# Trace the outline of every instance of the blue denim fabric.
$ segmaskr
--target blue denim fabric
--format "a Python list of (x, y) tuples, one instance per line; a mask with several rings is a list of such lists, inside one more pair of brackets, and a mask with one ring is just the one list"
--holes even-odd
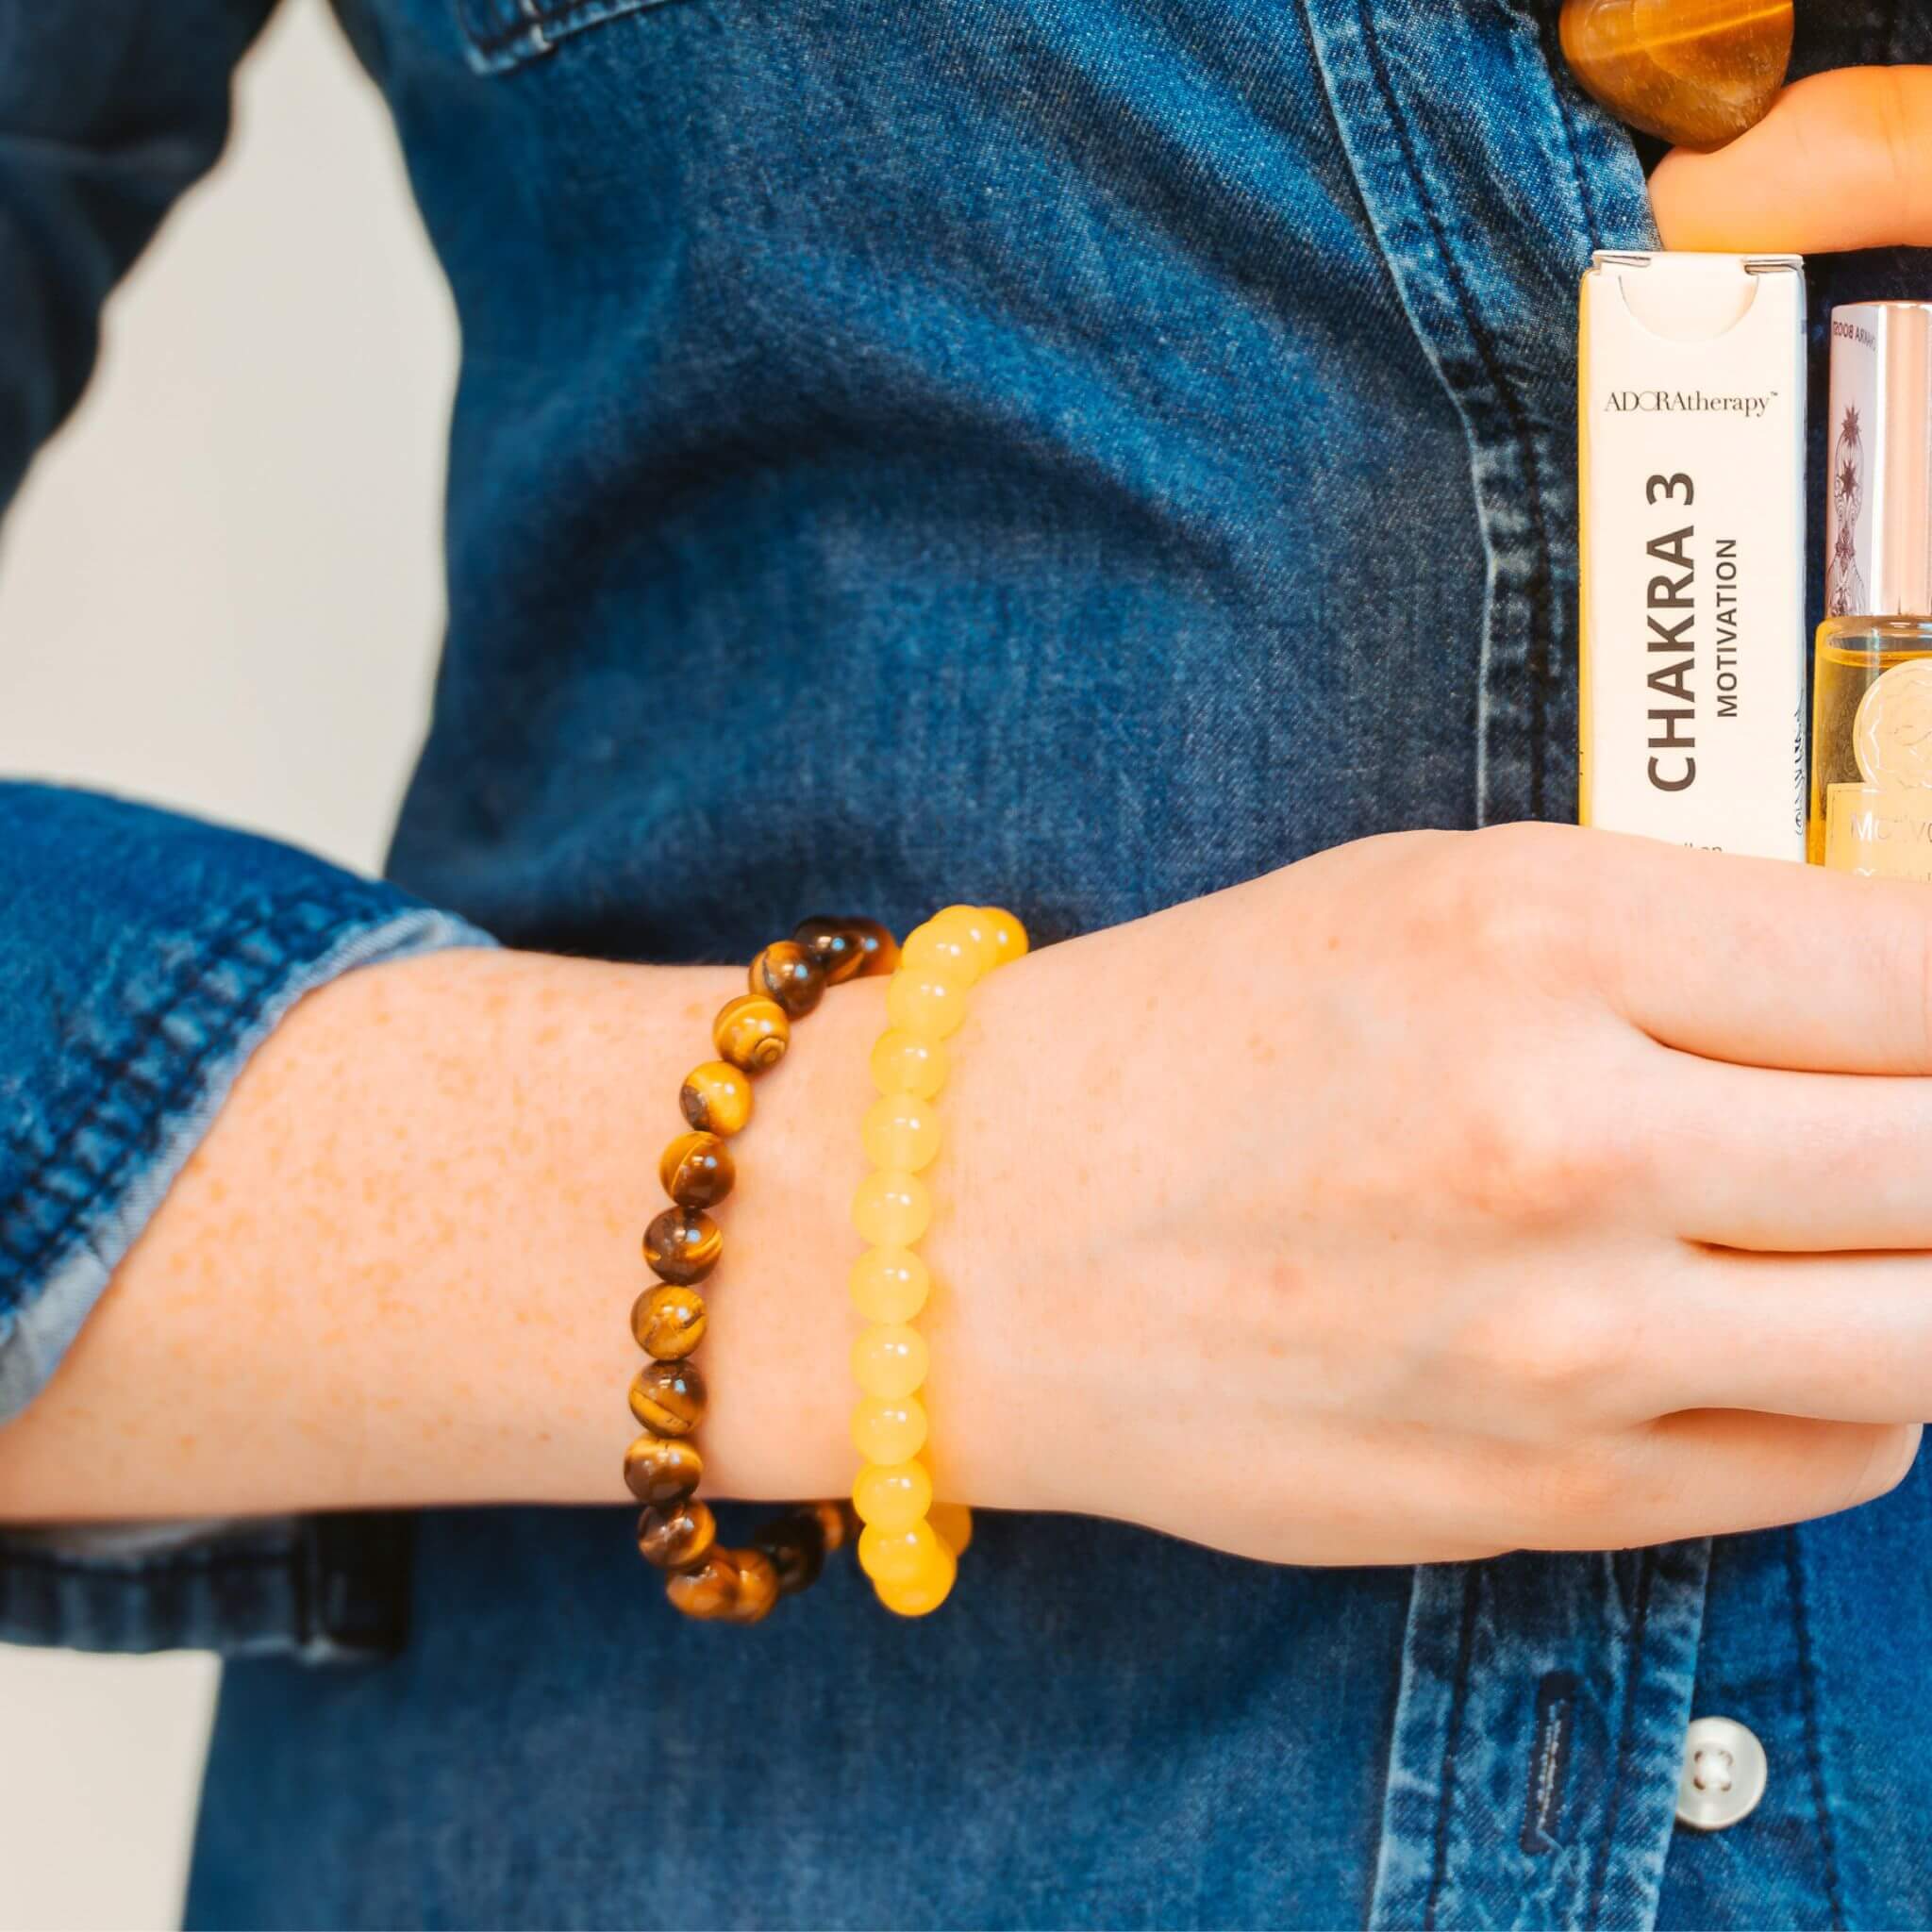
[[(401, 886), (512, 942), (641, 959), (734, 957), (821, 905), (858, 905), (903, 925), (941, 898), (1001, 898), (1044, 940), (1133, 916), (1375, 830), (1572, 814), (1574, 727), (1574, 306), (1590, 250), (1652, 240), (1639, 158), (1554, 58), (1554, 5), (1483, 0), (340, 0), (345, 25), (391, 105), (464, 326), (448, 510), (451, 629), (431, 732), (392, 854)], [(1269, 1570), (1108, 1524), (989, 1518), (944, 1616), (912, 1627), (883, 1619), (848, 1569), (750, 1633), (683, 1623), (641, 1576), (621, 1510), (430, 1513), (417, 1521), (407, 1607), (375, 1525), (335, 1524), (302, 1561), (275, 1541), (246, 1649), (285, 1611), (294, 1639), (319, 1592), (373, 1643), (410, 1627), (391, 1661), (328, 1674), (255, 1654), (228, 1668), (190, 1901), (194, 1924), (1740, 1925), (1932, 1923), (1932, 1737), (1918, 1683), (1932, 1647), (1924, 1468), (1881, 1507), (1797, 1531), (1643, 1552), (1360, 1573)], [(0, 50), (37, 67), (0, 107), (0, 475), (72, 398), (92, 302), (220, 131), (219, 78), (260, 8), (208, 0), (49, 10), (0, 0)], [(107, 951), (8, 919), (0, 945), (46, 996), (0, 1015), (0, 1053), (32, 1112), (60, 1089), (53, 1025), (116, 1012), (172, 931), (137, 885), (222, 857), (192, 892), (216, 931), (289, 858), (129, 811), (115, 840), (58, 825), (59, 796), (35, 793), (45, 877), (76, 875), (110, 923)], [(1684, 1724), (1712, 1710), (1751, 1723), (1770, 1751), (1774, 1793), (1750, 1823), (1707, 1840), (1672, 1830)], [(1806, 8), (1799, 66), (1928, 55), (1932, 27), (1900, 4)], [(122, 1556), (124, 1624), (75, 1622), (69, 1635), (171, 1641), (168, 1579)], [(1873, 257), (1822, 270), (1815, 303), (1909, 287), (1921, 263)], [(139, 1211), (133, 1174), (83, 1192), (104, 1221)], [(73, 100), (75, 125), (18, 141), (9, 126)], [(62, 1635), (60, 1593), (45, 1587), (25, 1630)], [(163, 1103), (148, 1132), (192, 1135), (192, 1116)]]

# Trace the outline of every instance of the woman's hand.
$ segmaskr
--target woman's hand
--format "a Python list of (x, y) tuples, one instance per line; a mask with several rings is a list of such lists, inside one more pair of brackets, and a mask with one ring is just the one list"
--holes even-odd
[(1347, 845), (1241, 888), (1033, 956), (984, 985), (958, 1046), (931, 1235), (934, 1447), (941, 1488), (980, 1503), (1111, 1514), (1261, 1558), (1323, 1563), (1466, 1557), (1516, 1546), (1602, 1548), (1754, 1527), (1842, 1509), (1898, 1481), (1932, 1406), (1932, 893), (1594, 832), (1529, 826), (1475, 834), (1406, 834)]
[(1788, 87), (1765, 119), (1738, 140), (1712, 153), (1676, 150), (1655, 170), (1650, 186), (1654, 212), (1666, 248), (1695, 251), (1820, 253), (1873, 247), (1932, 245), (1932, 67), (1849, 68), (1820, 74)]

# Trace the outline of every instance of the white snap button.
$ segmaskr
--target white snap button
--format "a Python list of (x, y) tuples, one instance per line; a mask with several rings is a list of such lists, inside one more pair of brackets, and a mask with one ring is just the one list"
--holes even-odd
[(1675, 1812), (1679, 1824), (1703, 1831), (1720, 1831), (1741, 1821), (1757, 1807), (1765, 1790), (1768, 1775), (1767, 1758), (1758, 1739), (1743, 1724), (1724, 1717), (1697, 1718), (1688, 1726)]

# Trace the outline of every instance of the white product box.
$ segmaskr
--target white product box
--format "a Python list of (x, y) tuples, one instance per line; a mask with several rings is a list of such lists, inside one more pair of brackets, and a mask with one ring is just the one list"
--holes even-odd
[(1580, 820), (1587, 824), (1742, 854), (1804, 859), (1806, 847), (1805, 281), (1801, 258), (1599, 252), (1583, 280), (1579, 380), (1582, 604)]

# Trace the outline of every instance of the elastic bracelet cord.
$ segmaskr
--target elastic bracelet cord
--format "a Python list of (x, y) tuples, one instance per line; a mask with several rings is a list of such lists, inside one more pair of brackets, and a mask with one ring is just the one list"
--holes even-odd
[(753, 1110), (752, 1082), (785, 1057), (792, 1022), (812, 1012), (828, 986), (891, 970), (898, 951), (887, 928), (868, 920), (813, 918), (758, 954), (749, 968), (749, 991), (726, 1002), (713, 1023), (717, 1058), (695, 1067), (682, 1084), (678, 1102), (690, 1128), (666, 1146), (658, 1175), (672, 1205), (648, 1224), (642, 1255), (660, 1283), (641, 1294), (630, 1314), (634, 1339), (652, 1359), (629, 1386), (629, 1409), (642, 1429), (624, 1457), (625, 1483), (644, 1507), (637, 1524), (637, 1543), (645, 1559), (667, 1573), (666, 1596), (679, 1610), (695, 1618), (751, 1624), (817, 1579), (826, 1556), (850, 1541), (857, 1524), (842, 1501), (804, 1505), (758, 1530), (749, 1548), (718, 1547), (712, 1511), (695, 1496), (704, 1466), (691, 1437), (706, 1413), (707, 1390), (692, 1356), (708, 1327), (708, 1304), (696, 1286), (711, 1275), (723, 1252), (723, 1233), (708, 1211), (733, 1191), (737, 1167), (725, 1141), (746, 1126)]
[(865, 1114), (861, 1138), (874, 1169), (859, 1185), (853, 1202), (853, 1224), (868, 1246), (850, 1273), (850, 1297), (868, 1325), (853, 1344), (853, 1369), (862, 1393), (853, 1416), (851, 1435), (863, 1463), (854, 1482), (853, 1507), (863, 1524), (858, 1557), (885, 1607), (907, 1617), (927, 1614), (946, 1599), (972, 1533), (971, 1513), (961, 1505), (936, 1502), (925, 1450), (929, 1418), (918, 1393), (927, 1376), (928, 1346), (913, 1322), (930, 1293), (930, 1272), (913, 1249), (930, 1224), (932, 1200), (921, 1175), (940, 1151), (941, 1124), (935, 1103), (949, 1070), (945, 1041), (962, 1023), (971, 988), (980, 977), (1025, 953), (1027, 938), (1018, 920), (1000, 908), (954, 906), (908, 935), (886, 995), (890, 1024), (872, 1053), (871, 1071), (880, 1097)]

